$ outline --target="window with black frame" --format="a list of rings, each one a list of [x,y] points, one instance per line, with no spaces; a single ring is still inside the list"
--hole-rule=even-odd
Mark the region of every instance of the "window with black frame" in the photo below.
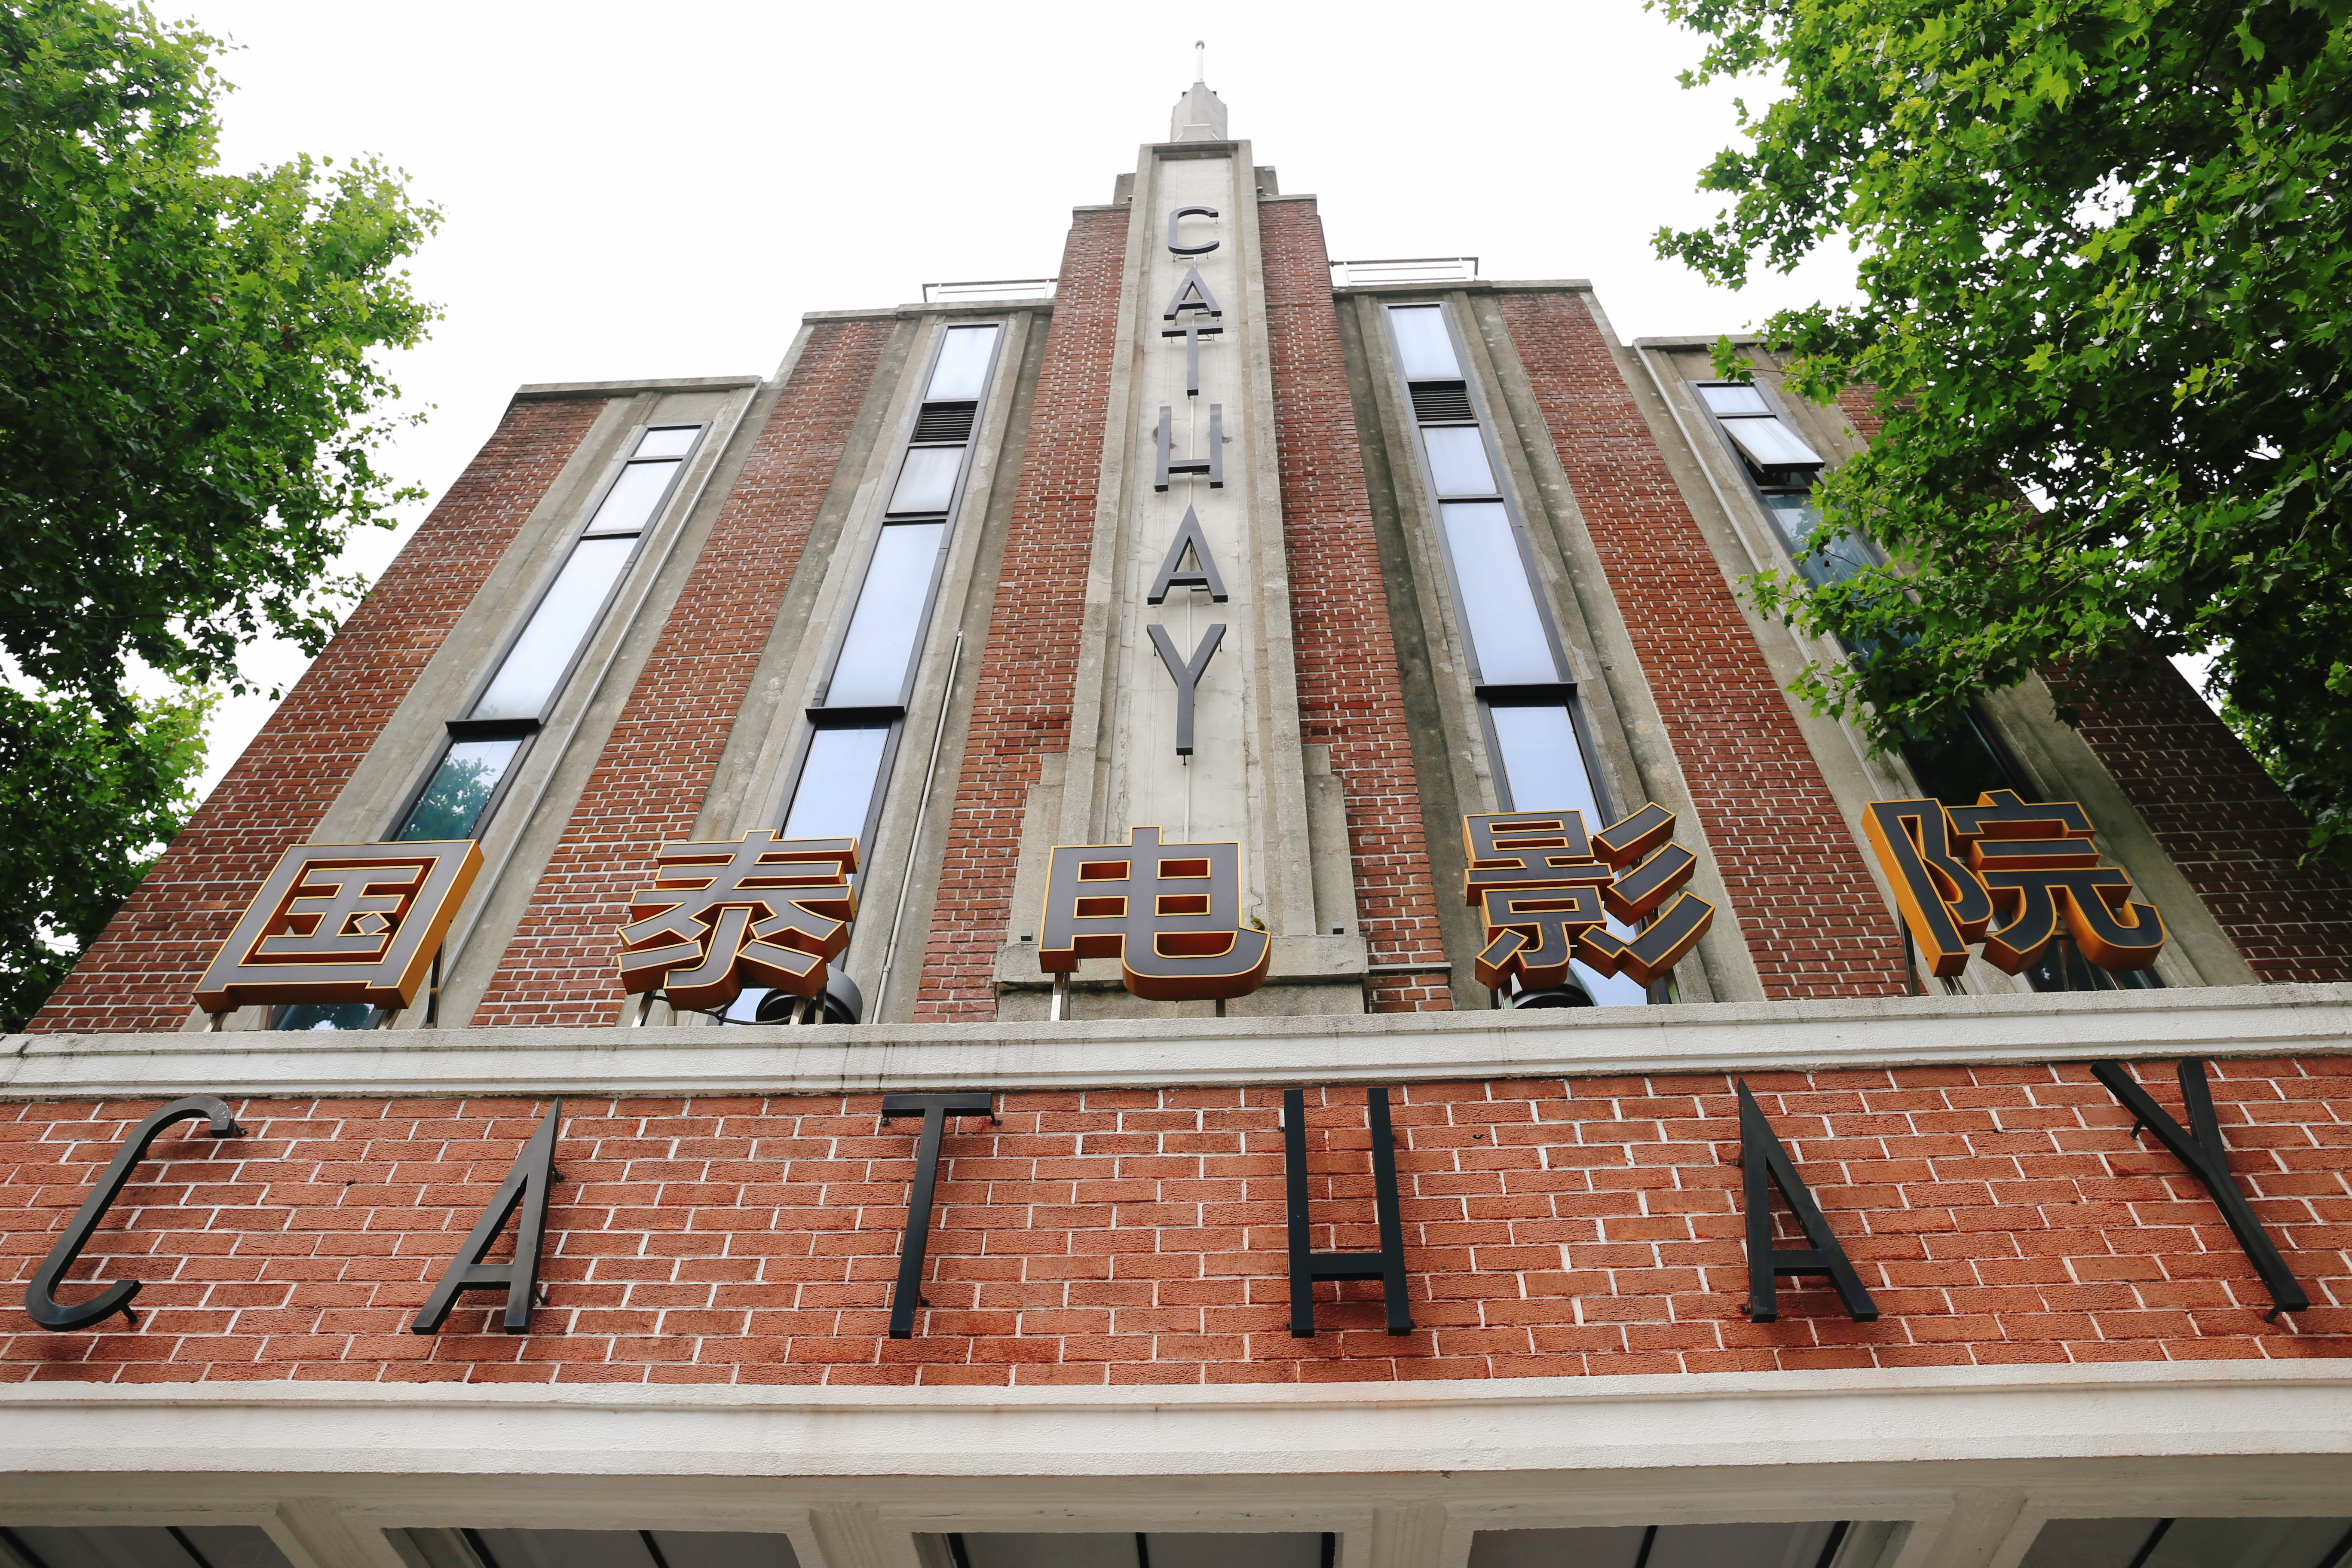
[[[1798,571],[1815,585],[1832,585],[1879,562],[1877,552],[1861,536],[1846,531],[1808,549],[1822,522],[1811,493],[1826,463],[1780,414],[1763,389],[1749,383],[1698,383],[1693,387],[1775,529],[1780,544]],[[1938,735],[1914,734],[1900,749],[1918,787],[1948,806],[1972,805],[1987,791],[2011,789],[2028,801],[2041,798],[2034,786],[1980,716],[1970,710],[1957,728]],[[2150,971],[2110,972],[2089,964],[2064,941],[2053,944],[2046,960],[2022,974],[2033,989],[2043,991],[2154,988],[2163,984]],[[1849,656],[1866,660],[1872,649],[1846,642]]]
[[[873,832],[947,556],[951,528],[964,488],[974,426],[995,365],[1003,322],[952,325],[942,331],[847,619],[808,718],[809,727],[780,831],[782,837],[856,837],[864,858],[871,860]],[[725,1016],[732,1021],[757,1021],[770,994],[757,988],[745,991]]]
[[[387,836],[393,841],[452,840],[479,836],[523,752],[541,729],[676,483],[704,427],[700,425],[655,426],[643,431],[569,546],[560,567],[462,713],[446,723],[447,742]],[[276,1008],[270,1026],[280,1029],[365,1028],[374,1018],[367,1004],[310,1004]]]
[[[1480,419],[1445,307],[1432,302],[1386,307],[1395,354],[1411,407],[1424,484],[1436,517],[1501,810],[1578,808],[1595,830],[1612,820],[1593,778],[1575,696],[1553,628],[1538,596],[1530,544],[1499,479],[1497,455]],[[1513,998],[1511,1005],[1641,1005],[1652,999],[1647,990],[1631,978],[1603,976],[1580,964],[1573,970],[1583,994],[1529,994]],[[1633,932],[1612,920],[1611,928],[1629,939]]]

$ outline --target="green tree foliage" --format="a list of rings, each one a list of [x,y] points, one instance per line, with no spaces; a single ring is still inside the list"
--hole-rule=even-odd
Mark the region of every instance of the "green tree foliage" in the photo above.
[[[62,968],[56,945],[92,932],[134,884],[141,859],[184,818],[206,689],[244,687],[236,662],[243,646],[271,633],[316,653],[360,584],[331,570],[354,525],[394,526],[389,510],[416,493],[394,488],[373,462],[394,422],[381,412],[397,395],[373,353],[418,343],[435,311],[414,298],[400,265],[438,219],[380,164],[299,159],[245,176],[216,169],[219,44],[202,33],[105,0],[0,0],[0,671],[38,690],[0,698],[0,745],[6,746],[5,854],[27,857],[0,886],[0,971],[10,988],[0,1010],[18,1018]],[[137,701],[125,686],[144,666],[184,693],[163,705]]]
[[[42,700],[0,685],[0,818],[8,827],[0,837],[0,1033],[20,1029],[136,884],[194,803],[192,784],[205,756],[201,728],[215,699],[209,695],[133,702],[128,726],[110,725],[87,704],[68,696]]]
[[[2315,820],[2315,843],[2352,860],[2352,0],[1652,0],[1709,43],[1687,84],[1766,72],[1785,80],[1787,95],[1741,122],[1752,147],[1718,154],[1701,184],[1734,196],[1712,226],[1660,235],[1658,248],[1734,287],[1756,262],[1783,270],[1835,237],[1860,251],[1861,305],[1782,311],[1763,331],[1796,352],[1790,385],[1824,402],[1843,386],[1874,385],[1885,428],[1869,450],[1818,487],[1823,542],[1850,529],[1877,541],[1892,563],[1823,587],[1769,573],[1749,585],[1765,610],[1870,651],[1865,658],[1808,669],[1795,688],[1819,709],[1855,717],[1882,748],[1956,724],[1971,695],[2042,674],[2066,716],[2129,689],[2157,655],[2210,654],[2226,713]]]

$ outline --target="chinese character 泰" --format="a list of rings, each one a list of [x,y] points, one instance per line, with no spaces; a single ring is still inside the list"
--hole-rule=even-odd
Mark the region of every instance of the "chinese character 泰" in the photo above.
[[[1072,972],[1085,957],[1120,958],[1124,983],[1130,994],[1153,1001],[1223,1000],[1251,994],[1265,981],[1272,952],[1268,934],[1241,924],[1239,850],[1234,843],[1161,844],[1159,827],[1132,827],[1129,845],[1056,847],[1052,851],[1039,947],[1039,963],[1046,972]]]
[[[1479,984],[1500,990],[1513,975],[1525,990],[1549,989],[1567,984],[1572,961],[1606,974],[1625,974],[1647,986],[1673,969],[1711,926],[1714,906],[1683,890],[1697,863],[1690,851],[1670,842],[1675,815],[1653,803],[1589,838],[1580,810],[1477,815],[1465,817],[1465,901],[1481,910],[1486,943],[1474,966]],[[1606,929],[1610,917],[1627,924],[1655,915],[1631,942]]]
[[[855,839],[781,839],[764,828],[734,842],[688,842],[662,847],[654,887],[632,894],[620,963],[624,989],[631,994],[660,990],[676,1007],[707,1010],[729,1005],[747,984],[769,985],[808,999],[823,994],[828,976],[827,963],[846,947],[857,904],[847,877],[858,868]]]

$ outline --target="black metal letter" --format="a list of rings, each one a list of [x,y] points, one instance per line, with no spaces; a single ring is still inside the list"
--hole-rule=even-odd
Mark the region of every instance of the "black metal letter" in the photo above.
[[[1228,595],[1193,508],[1189,506],[1146,602],[1153,606],[1162,604],[1172,587],[1206,587],[1213,603],[1225,603]],[[1192,552],[1196,569],[1189,574],[1179,570],[1188,545]]]
[[[1206,254],[1217,248],[1219,242],[1213,239],[1202,245],[1186,246],[1179,243],[1179,225],[1185,216],[1202,216],[1213,218],[1219,216],[1217,210],[1211,207],[1195,205],[1175,208],[1170,215],[1167,230],[1168,247],[1171,254],[1179,256],[1197,256]]]
[[[1194,739],[1195,698],[1197,683],[1220,646],[1227,626],[1213,623],[1189,661],[1181,658],[1165,628],[1156,623],[1146,628],[1157,654],[1176,684],[1178,701],[1176,751],[1179,755],[1192,754]]]
[[[1202,311],[1211,318],[1221,318],[1222,311],[1202,278],[1196,267],[1188,268],[1187,273],[1173,295],[1163,316],[1163,321],[1175,321],[1184,311]]]
[[[1171,457],[1172,431],[1172,410],[1163,405],[1157,427],[1157,468],[1153,489],[1157,491],[1168,490],[1172,474],[1206,474],[1212,489],[1223,488],[1222,447],[1222,405],[1211,404],[1207,457],[1177,459]]]
[[[2136,1118],[2133,1138],[2147,1126],[2205,1187],[2275,1303],[2264,1321],[2274,1322],[2280,1313],[2306,1311],[2310,1301],[2234,1180],[2228,1164],[2227,1151],[2212,1105],[2204,1059],[2189,1058],[2178,1062],[2178,1077],[2191,1128],[2185,1130],[2142,1089],[2121,1063],[2093,1062],[2092,1071]]]
[[[1222,335],[1223,326],[1192,322],[1180,328],[1162,330],[1163,338],[1182,338],[1186,341],[1187,361],[1187,397],[1197,396],[1200,391],[1200,339],[1205,335]]]
[[[1828,1276],[1853,1321],[1877,1321],[1878,1310],[1744,1080],[1736,1080],[1741,1138],[1743,1204],[1749,1276],[1749,1314],[1751,1321],[1777,1321],[1777,1279],[1781,1276]],[[1781,1191],[1811,1247],[1775,1249],[1768,1179]]]
[[[1312,1252],[1302,1089],[1285,1089],[1283,1106],[1292,1338],[1314,1337],[1313,1285],[1318,1279],[1381,1279],[1388,1334],[1405,1335],[1413,1331],[1408,1302],[1399,1194],[1386,1087],[1372,1087],[1366,1089],[1380,1245],[1376,1252]]]
[[[152,1141],[170,1124],[200,1117],[208,1119],[210,1136],[216,1139],[243,1135],[223,1100],[200,1094],[175,1100],[148,1116],[127,1138],[37,1272],[26,1291],[25,1309],[36,1323],[47,1330],[64,1331],[91,1326],[120,1310],[134,1329],[137,1321],[129,1305],[142,1287],[139,1280],[120,1281],[107,1286],[95,1297],[74,1306],[57,1303],[53,1292],[79,1258]]]
[[[503,1289],[508,1292],[502,1331],[514,1334],[526,1333],[537,1293],[537,1279],[550,1186],[560,1176],[552,1163],[563,1103],[559,1099],[517,1158],[506,1178],[413,1322],[413,1333],[433,1335],[443,1325],[462,1290]],[[521,1209],[511,1260],[489,1266],[481,1261],[517,1207]]]
[[[908,1218],[897,1284],[893,1294],[888,1335],[895,1340],[912,1338],[930,1225],[945,1117],[951,1115],[988,1115],[994,1122],[992,1091],[961,1093],[887,1095],[880,1113],[885,1122],[896,1117],[919,1114],[923,1118],[918,1145],[916,1175],[910,1192]]]

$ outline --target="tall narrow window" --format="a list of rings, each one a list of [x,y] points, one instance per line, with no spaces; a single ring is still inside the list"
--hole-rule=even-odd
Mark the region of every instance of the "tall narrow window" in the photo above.
[[[902,727],[969,471],[970,447],[996,361],[1003,327],[1002,322],[950,326],[940,332],[923,385],[924,392],[890,479],[887,503],[817,700],[808,711],[810,729],[782,827],[784,837],[855,837],[870,860],[872,827]],[[729,1016],[753,1016],[759,1001],[748,992]]]
[[[1465,643],[1501,810],[1577,808],[1594,829],[1612,820],[1588,765],[1574,695],[1551,624],[1541,605],[1530,546],[1500,483],[1500,465],[1480,420],[1444,305],[1412,304],[1388,307],[1391,340],[1417,431],[1427,492],[1438,521],[1460,627]],[[1629,978],[1603,976],[1578,964],[1577,980],[1594,1004],[1612,1005],[1641,1005],[1650,999],[1643,987]],[[1630,938],[1633,932],[1612,921],[1611,928]]]
[[[391,837],[398,840],[463,838],[479,834],[523,750],[543,723],[604,613],[702,432],[699,425],[658,426],[644,430],[571,544],[562,565],[458,719],[448,721],[449,743],[412,799]]]

